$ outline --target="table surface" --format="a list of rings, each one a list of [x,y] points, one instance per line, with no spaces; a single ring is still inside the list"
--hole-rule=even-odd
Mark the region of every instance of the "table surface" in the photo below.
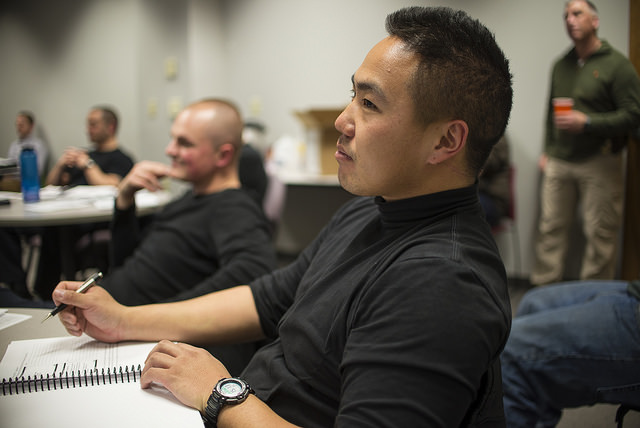
[[[9,199],[9,205],[0,205],[0,227],[26,227],[57,226],[110,221],[112,217],[115,189],[107,186],[78,186],[64,192],[54,188],[46,188],[41,191],[41,201],[32,203],[24,203],[21,193],[9,192],[0,192],[0,199]],[[171,192],[163,191],[152,193],[140,190],[136,195],[137,211],[139,216],[151,214],[158,210],[171,200]]]
[[[43,338],[68,336],[68,334],[60,321],[55,317],[50,319],[43,323],[40,323],[50,311],[49,309],[33,308],[8,308],[8,313],[13,313],[30,315],[31,318],[1,330],[0,331],[0,359],[3,357],[8,345],[11,341]]]

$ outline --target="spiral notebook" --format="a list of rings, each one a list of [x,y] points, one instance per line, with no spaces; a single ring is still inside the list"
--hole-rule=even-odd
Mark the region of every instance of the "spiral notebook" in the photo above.
[[[203,427],[199,412],[182,404],[168,391],[161,387],[142,389],[139,382],[140,373],[149,352],[155,343],[132,343],[106,344],[84,336],[15,341],[10,343],[0,365],[0,427],[32,427],[41,424],[51,426],[134,427]]]

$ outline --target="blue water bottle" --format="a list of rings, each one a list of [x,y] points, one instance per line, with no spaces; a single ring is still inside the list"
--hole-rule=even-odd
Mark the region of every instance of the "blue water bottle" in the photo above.
[[[21,188],[23,196],[23,201],[26,203],[39,201],[39,193],[40,187],[37,161],[37,157],[36,153],[32,147],[25,146],[21,152],[20,157]]]

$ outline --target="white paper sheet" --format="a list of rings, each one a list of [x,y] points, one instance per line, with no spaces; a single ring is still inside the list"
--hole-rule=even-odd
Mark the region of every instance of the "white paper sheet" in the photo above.
[[[9,395],[0,395],[0,427],[22,428],[40,426],[93,427],[203,427],[199,412],[182,404],[164,388],[141,389],[139,381],[95,386],[87,386]],[[154,343],[137,343],[103,344],[85,336],[17,341],[12,342],[0,364],[0,378],[13,377],[16,373],[25,374],[51,373],[65,366],[66,370],[103,366],[107,367],[143,364]]]
[[[30,318],[32,316],[23,314],[9,313],[7,309],[0,309],[0,331],[11,326],[17,324]]]

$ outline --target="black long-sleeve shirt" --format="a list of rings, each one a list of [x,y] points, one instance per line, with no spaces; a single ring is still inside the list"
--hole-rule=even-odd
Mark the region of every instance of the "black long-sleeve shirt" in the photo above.
[[[137,305],[157,302],[182,300],[238,285],[245,284],[275,268],[276,259],[268,224],[259,206],[243,190],[229,189],[218,193],[198,196],[189,192],[179,199],[168,204],[155,218],[143,235],[140,229],[134,206],[127,210],[115,210],[112,225],[112,251],[115,260],[124,262],[108,274],[102,283],[118,302],[128,305]]]
[[[471,187],[394,202],[362,197],[346,204],[292,265],[252,282],[251,287],[263,330],[274,341],[257,352],[243,374],[258,396],[277,413],[291,422],[306,427],[398,427],[419,426],[442,427],[459,426],[481,387],[482,376],[497,358],[507,339],[511,317],[505,270],[477,199],[475,185]],[[503,418],[501,391],[486,403],[497,418]]]

